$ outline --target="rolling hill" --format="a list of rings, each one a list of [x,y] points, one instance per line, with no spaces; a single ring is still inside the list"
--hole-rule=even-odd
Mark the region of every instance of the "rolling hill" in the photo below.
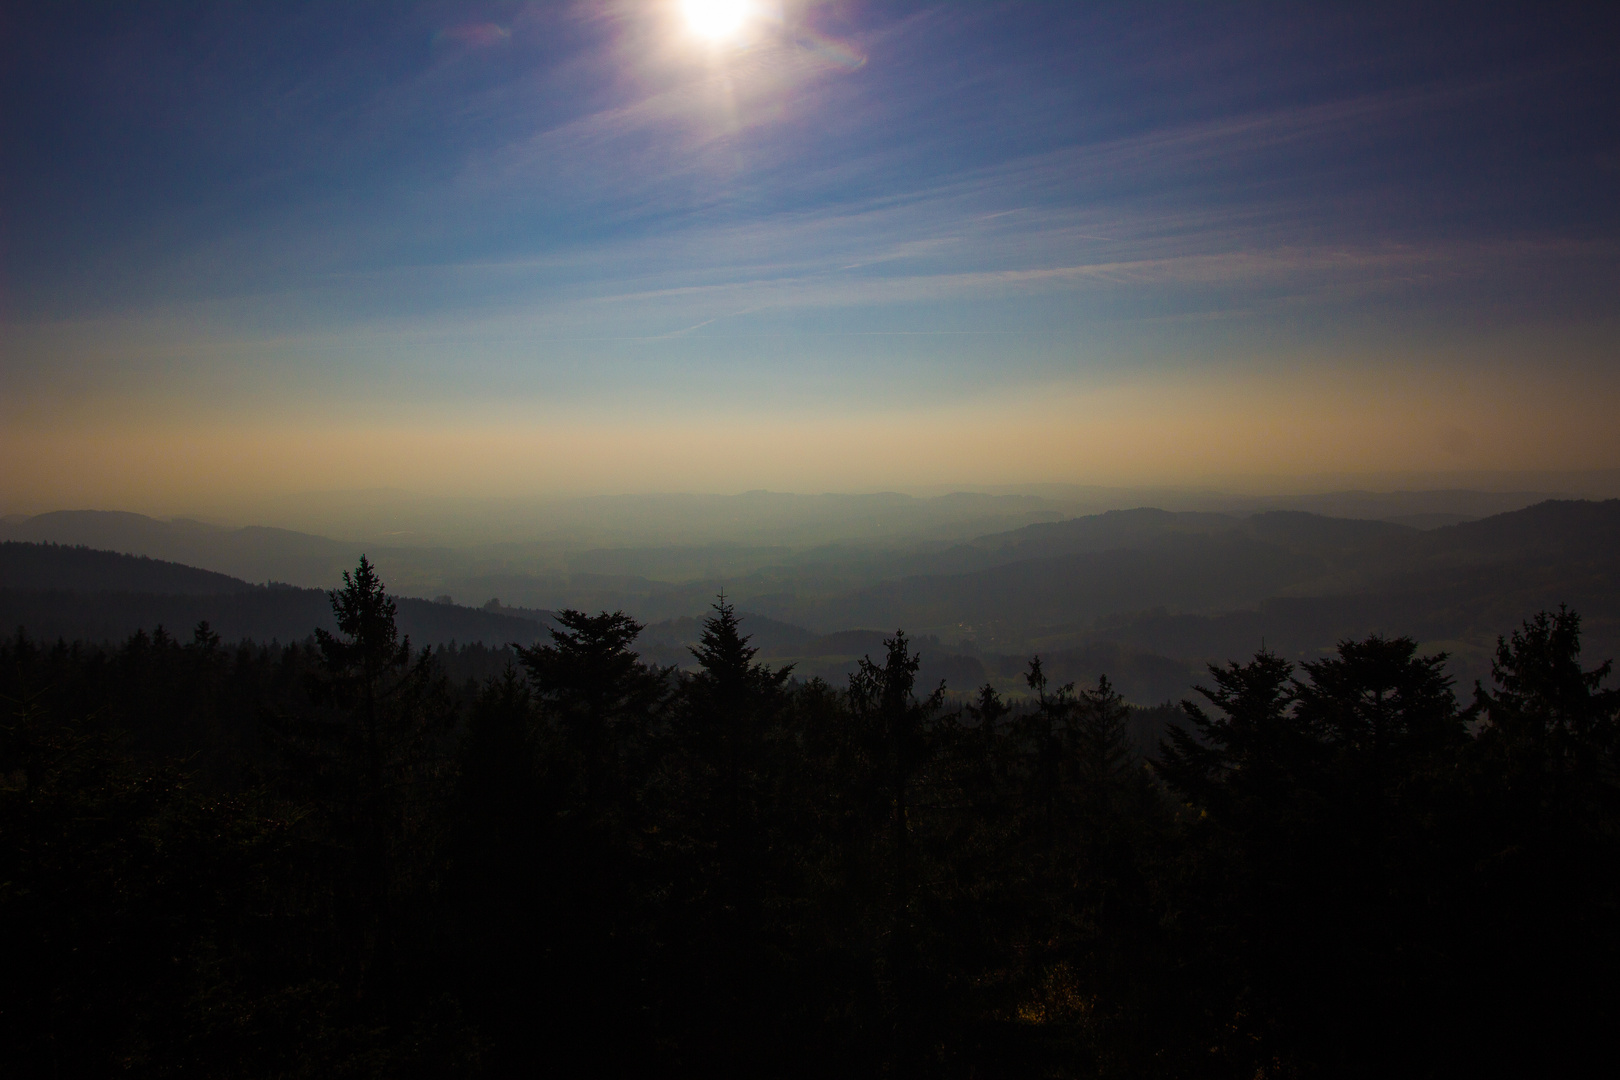
[[[958,688],[986,677],[1011,690],[1029,653],[1042,652],[1064,678],[1089,679],[1107,669],[1137,701],[1183,693],[1205,662],[1250,655],[1262,644],[1298,660],[1319,656],[1345,637],[1407,633],[1455,655],[1454,671],[1465,680],[1486,674],[1494,639],[1537,610],[1566,602],[1585,616],[1589,654],[1603,660],[1620,650],[1620,501],[1563,500],[1426,530],[1396,523],[1283,511],[1239,515],[1140,508],[1030,525],[953,544],[907,549],[830,545],[784,554],[772,565],[734,573],[692,555],[693,576],[674,582],[627,574],[485,575],[477,592],[519,597],[517,606],[492,601],[479,608],[400,597],[401,627],[419,642],[531,640],[542,633],[554,608],[623,609],[650,624],[641,646],[651,660],[686,665],[699,620],[722,587],[747,618],[766,659],[795,663],[800,673],[837,679],[881,645],[882,634],[902,626],[922,645],[930,676],[942,673]],[[330,619],[319,589],[252,584],[238,577],[166,561],[70,547],[8,542],[0,546],[0,618],[43,636],[116,637],[161,622],[174,631],[206,618],[226,637],[297,639]],[[270,530],[237,530],[231,543],[248,552],[256,542],[332,562],[321,580],[333,584],[351,556],[337,541]],[[177,545],[191,525],[167,523],[154,532],[135,515],[73,517],[78,527],[141,532]],[[628,552],[595,564],[620,571],[638,565]],[[524,587],[543,589],[541,605],[522,601]],[[395,581],[386,551],[376,557],[387,581]]]
[[[282,585],[255,585],[229,576],[169,562],[80,547],[0,542],[0,626],[24,628],[33,638],[102,641],[122,638],[138,630],[164,626],[170,633],[187,636],[196,624],[206,620],[225,640],[300,641],[318,627],[335,628],[325,591]],[[400,630],[418,644],[531,642],[545,633],[544,619],[409,598],[397,598]]]

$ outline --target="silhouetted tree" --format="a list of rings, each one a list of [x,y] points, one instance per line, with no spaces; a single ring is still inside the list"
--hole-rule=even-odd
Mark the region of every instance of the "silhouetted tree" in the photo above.
[[[485,683],[468,717],[462,740],[448,843],[446,881],[446,942],[459,972],[464,1005],[473,1010],[488,1041],[486,1058],[492,1071],[518,1071],[535,1068],[544,1056],[537,1047],[558,1032],[544,1030],[545,981],[557,975],[548,960],[547,947],[558,918],[568,913],[558,909],[550,878],[561,871],[550,837],[554,810],[542,765],[544,751],[528,686],[510,665],[501,676]]]
[[[1620,1000],[1611,973],[1620,951],[1620,787],[1620,690],[1602,688],[1613,665],[1581,666],[1580,616],[1564,608],[1540,613],[1498,643],[1492,669],[1494,690],[1476,687],[1475,700],[1482,722],[1477,741],[1478,821],[1482,827],[1466,941],[1458,943],[1481,961],[1467,980],[1478,1006],[1464,1017],[1481,1061],[1493,1060],[1523,1072],[1611,1071],[1620,1064],[1620,1054],[1591,1037],[1611,1024]]]
[[[1377,636],[1340,643],[1336,655],[1301,665],[1309,680],[1295,683],[1295,720],[1320,747],[1306,788],[1313,830],[1294,836],[1291,881],[1309,901],[1310,915],[1277,922],[1289,935],[1273,937],[1279,982],[1305,980],[1314,972],[1332,971],[1332,979],[1315,980],[1312,992],[1284,994],[1294,1005],[1286,1020],[1301,1042],[1315,1042],[1313,1054],[1326,1064],[1330,1054],[1354,1068],[1380,1067],[1424,1040],[1422,1003],[1449,990],[1444,973],[1421,961],[1424,945],[1442,939],[1446,921],[1455,918],[1455,897],[1451,895],[1452,829],[1445,810],[1462,791],[1454,768],[1467,743],[1467,730],[1444,668],[1446,653],[1419,657],[1414,639]]]
[[[1264,650],[1246,665],[1233,661],[1223,668],[1213,665],[1208,668],[1214,687],[1197,686],[1195,690],[1220,712],[1212,716],[1196,701],[1181,702],[1193,729],[1172,728],[1167,741],[1161,746],[1158,769],[1168,782],[1195,805],[1230,820],[1254,814],[1258,808],[1282,798],[1311,754],[1310,739],[1296,726],[1290,713],[1295,695],[1292,664]]]
[[[660,931],[669,983],[660,1011],[688,1048],[694,1067],[739,1074],[757,1073],[781,1051],[773,1035],[780,1025],[780,990],[767,943],[767,898],[780,876],[771,839],[775,780],[770,743],[777,733],[792,668],[774,670],[758,662],[734,609],[721,594],[703,623],[700,641],[690,651],[700,667],[681,681],[678,699],[670,709],[672,736],[655,774],[652,816],[659,820],[657,839],[665,882]]]
[[[644,627],[621,611],[592,616],[567,608],[554,616],[564,629],[550,631],[551,645],[515,649],[541,702],[545,718],[563,733],[565,746],[578,763],[581,796],[589,813],[596,815],[606,812],[618,791],[621,750],[642,737],[666,698],[665,682],[659,672],[646,666],[630,647]]]
[[[287,751],[308,778],[306,789],[333,818],[335,837],[344,854],[335,867],[342,882],[336,896],[343,951],[368,988],[385,995],[393,991],[401,922],[409,917],[401,893],[422,885],[431,846],[434,803],[448,768],[440,743],[454,716],[442,680],[436,676],[430,651],[415,654],[396,629],[397,608],[369,560],[363,555],[355,571],[343,573],[343,588],[328,593],[339,634],[316,629],[318,668],[310,682],[313,701],[326,708],[284,724]]]
[[[964,710],[974,722],[984,749],[987,762],[995,746],[1001,723],[1011,711],[1009,707],[990,683],[986,682],[976,691],[974,699]]]
[[[1513,806],[1512,817],[1534,831],[1544,828],[1550,819],[1559,825],[1574,824],[1587,815],[1605,816],[1613,813],[1616,753],[1620,751],[1620,689],[1601,688],[1613,669],[1610,661],[1588,670],[1580,664],[1580,617],[1563,607],[1557,613],[1541,612],[1506,639],[1499,638],[1492,669],[1495,692],[1476,687],[1476,702],[1484,721],[1478,740],[1485,760]]]
[[[701,667],[686,686],[682,714],[689,745],[718,771],[722,796],[727,869],[739,888],[746,888],[742,881],[749,873],[753,835],[751,798],[745,793],[758,766],[762,728],[781,704],[785,686],[792,673],[791,665],[775,670],[753,661],[758,652],[741,633],[735,609],[721,596],[713,607],[713,614],[704,620],[700,644],[690,650]]]
[[[516,648],[538,703],[543,731],[555,734],[546,763],[547,801],[554,807],[547,952],[551,968],[545,1004],[549,1033],[577,1051],[588,1047],[608,1060],[631,1060],[649,1031],[644,1016],[658,990],[644,978],[650,956],[658,950],[650,905],[664,893],[654,836],[661,823],[648,812],[647,789],[671,693],[670,674],[645,665],[631,647],[642,626],[623,612],[588,614],[566,609],[555,616],[562,629],[550,631],[550,645]]]
[[[887,970],[892,994],[895,1066],[903,1072],[917,1067],[918,977],[914,921],[915,877],[911,814],[914,778],[926,754],[925,726],[944,704],[944,684],[922,699],[916,695],[915,682],[922,658],[912,653],[904,631],[885,639],[885,659],[881,666],[864,656],[849,681],[848,697],[857,723],[865,726],[875,743],[884,778],[885,800],[890,810],[888,883],[891,900]]]

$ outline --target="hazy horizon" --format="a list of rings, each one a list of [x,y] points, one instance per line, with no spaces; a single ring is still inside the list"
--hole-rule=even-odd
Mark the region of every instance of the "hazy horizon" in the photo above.
[[[884,546],[958,542],[1031,524],[1141,508],[1246,515],[1271,510],[1300,510],[1328,517],[1399,522],[1425,527],[1516,510],[1549,499],[1605,499],[1620,496],[1620,471],[1586,473],[1408,476],[1406,486],[1392,486],[1390,477],[1373,477],[1367,486],[1345,486],[1346,477],[1320,477],[1313,486],[1136,487],[1060,484],[998,485],[836,492],[629,492],[531,498],[434,495],[385,488],[301,493],[179,509],[146,505],[62,505],[14,510],[0,508],[0,523],[29,537],[126,550],[115,543],[101,544],[95,520],[106,518],[116,537],[118,515],[225,531],[267,527],[349,543],[405,548],[512,548],[543,564],[544,553],[609,548],[776,545],[786,550],[847,541]],[[46,529],[33,537],[30,522]]]

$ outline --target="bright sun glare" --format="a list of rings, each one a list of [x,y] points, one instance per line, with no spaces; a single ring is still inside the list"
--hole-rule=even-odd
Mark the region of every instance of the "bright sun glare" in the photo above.
[[[747,0],[681,0],[681,6],[689,26],[695,33],[712,41],[720,41],[733,37],[740,31],[750,8]]]

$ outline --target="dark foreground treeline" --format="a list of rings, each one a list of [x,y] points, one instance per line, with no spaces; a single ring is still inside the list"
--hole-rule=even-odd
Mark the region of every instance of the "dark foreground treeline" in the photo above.
[[[1620,696],[1581,666],[1575,614],[1539,614],[1500,646],[1493,688],[1460,705],[1440,665],[1405,639],[1344,642],[1336,656],[1297,668],[1268,653],[1220,669],[1151,762],[1131,751],[1128,707],[1109,686],[1053,688],[1031,662],[1033,702],[1012,709],[987,688],[962,710],[915,681],[919,663],[900,634],[841,689],[757,665],[729,607],[716,607],[690,676],[642,665],[631,648],[639,627],[623,614],[565,614],[550,646],[518,650],[521,667],[470,685],[397,638],[392,604],[365,562],[333,600],[340,632],[303,645],[225,647],[203,626],[190,643],[141,634],[116,649],[36,645],[20,633],[0,654],[0,1071],[18,1075],[394,1076],[491,1075],[1279,1076],[1568,1075],[1615,1065],[1617,829],[1616,721]],[[463,672],[496,656],[456,654]]]

